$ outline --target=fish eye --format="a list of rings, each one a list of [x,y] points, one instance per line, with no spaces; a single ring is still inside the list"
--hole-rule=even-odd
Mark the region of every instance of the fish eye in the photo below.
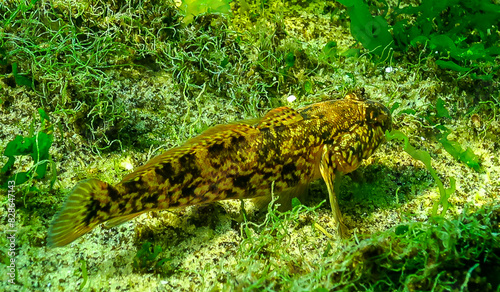
[[[368,108],[366,114],[366,119],[369,124],[370,122],[370,124],[383,122],[384,118],[385,115],[377,108]]]
[[[392,124],[390,111],[383,105],[377,102],[372,101],[368,101],[367,104],[365,119],[366,119],[367,123],[372,124],[378,124],[383,127],[388,129],[391,128],[391,124]]]

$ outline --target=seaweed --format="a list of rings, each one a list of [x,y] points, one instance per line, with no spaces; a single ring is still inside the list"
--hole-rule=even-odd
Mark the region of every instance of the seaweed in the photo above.
[[[497,35],[500,22],[500,6],[493,4],[487,0],[474,1],[460,0],[445,0],[438,3],[432,0],[424,0],[417,6],[399,7],[400,1],[395,7],[391,7],[384,1],[380,1],[384,5],[382,9],[374,3],[369,7],[366,0],[337,0],[346,7],[351,20],[351,35],[368,50],[382,59],[386,59],[391,51],[386,48],[405,53],[411,47],[418,48],[423,44],[430,49],[427,54],[436,56],[436,65],[441,68],[455,71],[470,75],[472,79],[480,79],[486,81],[492,80],[494,75],[498,72],[499,66],[492,66],[495,57],[500,55],[500,49]],[[383,15],[372,16],[369,10],[384,11]]]
[[[343,263],[340,267],[352,266],[353,270],[343,270],[338,268],[334,273],[330,272],[330,277],[337,279],[332,290],[339,290],[345,286],[357,291],[365,290],[376,291],[498,291],[500,284],[497,276],[500,271],[498,264],[500,260],[500,242],[498,238],[498,228],[499,205],[495,205],[470,213],[467,208],[455,219],[448,220],[442,217],[433,217],[425,222],[405,222],[387,231],[372,235],[353,248],[342,252]]]
[[[2,27],[9,27],[13,21],[20,12],[25,13],[29,10],[31,10],[39,0],[31,0],[29,1],[24,1],[20,2],[15,11],[12,12],[7,19],[2,22]],[[16,85],[22,85],[33,89],[33,78],[28,77],[18,71],[18,62],[12,62],[12,76]],[[8,51],[3,47],[4,43],[4,38],[2,34],[0,34],[0,42],[2,45],[0,48],[0,66],[10,65],[9,56],[16,53],[16,50]],[[0,99],[0,104],[2,103],[2,99]]]
[[[160,268],[165,262],[171,259],[161,259],[157,258],[162,251],[161,246],[157,245],[152,246],[152,242],[147,241],[142,244],[141,249],[138,249],[136,254],[134,258],[134,267],[137,269],[152,271],[152,270]]]
[[[473,212],[467,207],[455,218],[449,219],[439,216],[434,216],[423,222],[405,221],[388,230],[364,236],[357,237],[356,243],[350,242],[334,249],[335,241],[326,240],[322,241],[314,237],[309,242],[307,236],[298,243],[296,237],[290,236],[291,232],[304,226],[313,225],[318,235],[323,232],[313,220],[314,209],[302,206],[282,214],[271,207],[264,223],[259,225],[249,222],[242,224],[242,234],[244,238],[237,252],[238,262],[228,268],[222,268],[222,272],[229,274],[222,290],[234,290],[234,287],[243,287],[248,290],[283,291],[423,291],[448,291],[456,287],[455,291],[498,291],[500,284],[497,276],[500,271],[500,253],[499,228],[500,204],[486,206]],[[321,256],[312,259],[301,253],[309,248]],[[299,256],[290,257],[289,251],[292,245],[299,245]]]
[[[204,13],[211,13],[230,14],[230,7],[229,3],[233,0],[182,0],[181,11],[185,16],[183,20],[184,23],[187,24],[191,23],[195,17]]]
[[[10,63],[7,52],[4,48],[0,47],[0,66],[8,67],[10,66],[11,73],[3,75],[5,76],[8,82],[6,83],[13,87],[16,85],[20,85],[25,86],[33,89],[34,78],[29,77],[25,74],[19,72],[18,67],[18,63],[14,62]],[[12,82],[13,79],[13,84]]]
[[[433,216],[439,215],[437,213],[440,204],[442,208],[440,215],[444,216],[449,206],[448,200],[451,194],[455,193],[455,178],[450,178],[450,187],[445,189],[444,185],[438,176],[431,164],[431,158],[429,153],[425,151],[415,149],[409,142],[409,138],[403,133],[396,130],[389,132],[387,130],[385,134],[388,141],[396,139],[404,141],[403,149],[413,158],[422,162],[430,173],[433,178],[438,186],[440,194],[440,199],[433,204],[432,213]]]
[[[389,26],[382,16],[372,16],[369,10],[369,7],[364,0],[339,0],[337,1],[346,6],[351,19],[351,25],[350,27],[351,33],[356,40],[360,42],[363,46],[365,48],[384,59],[386,59],[392,51],[394,41],[389,31]]]
[[[452,132],[449,130],[447,130],[438,141],[442,144],[444,149],[457,160],[465,164],[479,173],[481,170],[480,159],[473,151],[469,146],[464,150],[461,145],[457,142],[452,140],[448,140],[448,135]]]
[[[464,150],[459,142],[448,139],[448,136],[453,132],[443,124],[437,122],[439,121],[434,122],[430,116],[423,117],[433,126],[439,131],[438,136],[437,134],[438,141],[448,153],[458,161],[463,163],[478,172],[482,171],[481,170],[480,159],[474,152],[469,146]],[[446,118],[451,119],[451,117],[448,110],[446,109],[444,99],[438,98],[436,102],[436,116],[439,118]]]
[[[19,73],[17,68],[17,64],[15,61],[12,65],[12,74],[14,77],[15,82],[17,85],[21,85],[26,86],[32,89],[33,79],[28,77],[24,75]]]
[[[35,134],[34,129],[34,122],[31,126],[29,135],[25,137],[18,135],[6,145],[3,155],[9,158],[0,171],[0,182],[2,188],[7,188],[8,181],[15,181],[15,185],[20,185],[31,179],[42,179],[46,176],[49,163],[51,164],[52,173],[51,177],[50,188],[52,188],[56,178],[55,166],[50,156],[49,150],[52,145],[53,139],[53,127],[47,114],[42,109],[38,109],[41,124],[39,129]],[[30,156],[34,164],[28,171],[20,172],[10,175],[15,164],[16,156]]]
[[[84,259],[80,259],[82,275],[83,280],[78,289],[78,291],[82,291],[83,287],[84,288],[88,281],[88,275],[86,262]]]
[[[331,62],[333,62],[338,55],[337,41],[330,41],[324,46],[322,51],[323,53],[323,58]]]
[[[436,102],[436,112],[438,117],[443,118],[447,118],[451,119],[451,117],[448,110],[446,109],[444,100],[440,98],[438,98]]]

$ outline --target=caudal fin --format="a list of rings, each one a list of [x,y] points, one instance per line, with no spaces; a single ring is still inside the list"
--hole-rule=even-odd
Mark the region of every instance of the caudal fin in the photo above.
[[[106,221],[109,217],[108,210],[104,208],[109,201],[109,190],[113,188],[106,183],[96,179],[88,179],[78,182],[77,184],[69,194],[63,206],[56,214],[50,226],[47,239],[49,247],[60,247],[68,244],[88,232],[100,223]]]

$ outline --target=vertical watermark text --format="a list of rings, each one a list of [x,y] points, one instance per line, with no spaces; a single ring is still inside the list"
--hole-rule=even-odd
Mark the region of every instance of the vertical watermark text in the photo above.
[[[8,256],[10,260],[7,269],[8,280],[9,284],[15,284],[16,276],[16,265],[15,260],[16,252],[16,235],[17,231],[16,226],[16,220],[15,197],[15,181],[8,181],[8,193],[7,212],[8,220],[7,227],[5,231],[7,237],[8,243]]]

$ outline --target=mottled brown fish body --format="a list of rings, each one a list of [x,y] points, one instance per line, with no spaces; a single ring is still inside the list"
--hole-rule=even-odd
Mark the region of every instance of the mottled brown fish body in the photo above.
[[[274,182],[274,192],[279,193],[310,182],[320,177],[324,178],[329,190],[332,207],[342,233],[346,232],[336,200],[334,185],[337,175],[349,172],[357,168],[362,160],[370,156],[384,139],[384,131],[391,128],[390,112],[382,105],[372,101],[364,101],[353,95],[348,95],[345,99],[318,103],[296,110],[285,107],[273,109],[257,122],[238,122],[233,124],[217,126],[188,141],[182,146],[170,150],[154,158],[128,175],[114,187],[95,178],[78,183],[69,195],[63,207],[56,216],[49,231],[48,240],[50,246],[62,246],[74,240],[106,220],[108,226],[114,226],[147,211],[180,207],[226,199],[249,198],[269,196]]]

